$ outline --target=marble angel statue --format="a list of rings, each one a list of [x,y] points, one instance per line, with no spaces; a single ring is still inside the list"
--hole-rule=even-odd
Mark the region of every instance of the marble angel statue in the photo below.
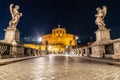
[[[12,18],[9,23],[9,27],[8,28],[12,29],[16,29],[16,27],[19,21],[21,16],[22,16],[22,13],[19,13],[19,6],[17,5],[16,4],[14,8],[14,4],[10,4],[10,11]]]
[[[99,7],[95,10],[97,10],[97,14],[95,15],[96,19],[95,22],[97,26],[98,24],[99,29],[105,29],[105,25],[107,24],[104,23],[104,19],[106,15],[107,11],[107,7],[106,6],[102,6],[102,8]]]

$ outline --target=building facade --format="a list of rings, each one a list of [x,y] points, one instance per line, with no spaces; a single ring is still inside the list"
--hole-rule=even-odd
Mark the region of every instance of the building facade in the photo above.
[[[48,50],[54,52],[64,52],[66,48],[69,48],[73,46],[77,46],[75,45],[77,44],[75,35],[71,34],[67,34],[66,29],[64,28],[60,28],[60,25],[58,25],[58,28],[53,28],[52,33],[51,34],[47,34],[42,37],[42,45],[46,45],[46,41],[48,44]]]
[[[67,50],[68,50],[74,46],[76,46],[77,42],[76,41],[76,36],[72,34],[67,34],[66,29],[64,28],[60,28],[60,26],[59,24],[57,28],[53,28],[52,33],[51,34],[47,34],[42,36],[42,45],[29,44],[25,44],[25,46],[33,48],[38,48],[36,49],[40,48],[41,50],[45,50],[46,49],[46,45],[47,47],[49,52],[53,53],[57,53],[60,52],[61,53],[66,51]]]

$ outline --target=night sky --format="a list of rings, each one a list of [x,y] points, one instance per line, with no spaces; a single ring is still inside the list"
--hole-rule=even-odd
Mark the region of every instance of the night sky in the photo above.
[[[23,14],[17,27],[21,32],[21,38],[22,42],[25,42],[24,37],[30,38],[28,37],[36,38],[45,34],[51,33],[51,31],[52,29],[57,27],[58,23],[59,25],[60,23],[61,27],[66,28],[68,34],[69,33],[74,34],[78,36],[79,36],[79,41],[80,39],[81,43],[85,43],[88,41],[90,41],[90,35],[92,38],[91,40],[93,41],[95,40],[95,36],[94,31],[98,28],[95,24],[95,14],[97,13],[96,8],[105,5],[107,6],[108,10],[107,14],[105,18],[106,27],[110,29],[111,29],[111,37],[112,39],[119,38],[120,36],[120,0],[0,0],[0,39],[3,39],[4,37],[4,29],[8,27],[9,20],[11,20],[11,15],[9,10],[9,6],[11,3],[16,4],[20,6],[20,12],[24,13]],[[27,42],[31,42],[31,40]]]

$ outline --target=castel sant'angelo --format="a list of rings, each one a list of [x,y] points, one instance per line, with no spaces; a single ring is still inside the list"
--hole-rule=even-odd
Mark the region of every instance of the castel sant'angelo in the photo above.
[[[59,52],[64,52],[66,48],[69,48],[71,46],[76,46],[77,42],[76,44],[76,36],[72,34],[67,34],[66,29],[65,28],[61,28],[59,24],[57,28],[53,28],[53,29],[51,34],[47,34],[42,36],[42,44],[40,45],[39,46],[39,47],[34,45],[32,44],[25,44],[25,46],[35,48],[39,48],[40,47],[41,50],[45,50],[46,44],[46,40],[48,44],[48,51],[52,52],[56,52],[54,53]]]

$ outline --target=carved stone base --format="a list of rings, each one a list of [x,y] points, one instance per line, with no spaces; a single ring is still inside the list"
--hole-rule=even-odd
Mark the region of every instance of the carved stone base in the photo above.
[[[12,51],[11,56],[15,58],[16,57],[23,57],[24,55],[24,46],[15,46],[15,44],[12,48]]]
[[[103,29],[99,29],[95,32],[96,36],[96,40],[93,44],[93,45],[106,44],[112,43],[112,41],[110,37],[110,29],[105,29],[107,28]]]
[[[94,57],[101,58],[105,57],[105,45],[110,44],[113,42],[110,38],[110,29],[105,29],[107,28],[103,29],[99,29],[95,32],[96,36],[96,40],[92,45],[92,55],[90,56]]]
[[[105,57],[103,55],[105,51],[104,46],[103,45],[100,45],[96,46],[92,46],[92,52],[91,57],[101,58]]]
[[[111,40],[110,37],[110,29],[105,29],[107,28],[103,29],[99,29],[95,32],[96,36],[96,41],[102,41],[107,40]]]
[[[20,36],[20,31],[17,29],[13,30],[15,29],[4,29],[5,31],[5,37],[3,41],[7,43],[15,43],[16,41],[16,44],[20,42],[19,40]]]

